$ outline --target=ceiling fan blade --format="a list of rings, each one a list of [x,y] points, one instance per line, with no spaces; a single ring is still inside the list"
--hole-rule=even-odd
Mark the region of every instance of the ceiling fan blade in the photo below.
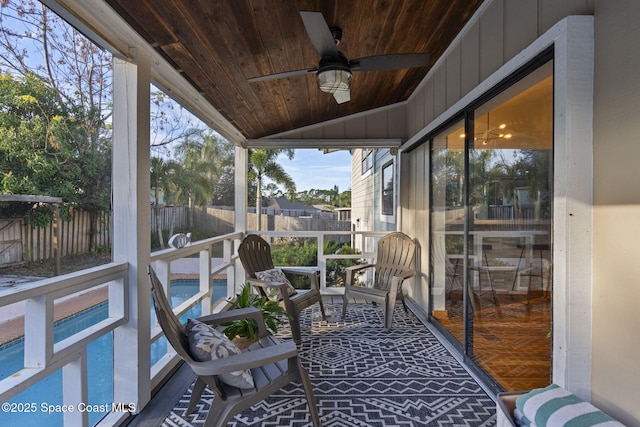
[[[334,92],[333,95],[337,103],[340,104],[350,101],[350,91],[348,88],[347,90],[339,91]]]
[[[334,38],[321,12],[309,11],[300,11],[301,17],[307,32],[315,48],[322,58],[329,56],[334,57],[338,57],[338,52]]]
[[[388,55],[370,56],[351,60],[349,63],[351,71],[379,71],[396,70],[406,68],[421,67],[429,65],[430,54],[393,54]]]
[[[309,69],[294,70],[280,73],[250,78],[246,80],[251,83],[255,82],[264,81],[289,77],[308,74],[315,73],[319,70],[316,68],[311,68]]]

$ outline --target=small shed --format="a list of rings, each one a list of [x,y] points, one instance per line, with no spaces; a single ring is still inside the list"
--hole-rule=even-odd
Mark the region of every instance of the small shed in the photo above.
[[[56,275],[60,275],[60,251],[58,250],[59,240],[60,221],[58,213],[58,207],[63,198],[46,196],[4,194],[0,194],[0,267],[21,262],[24,260],[24,250],[25,246],[23,228],[23,219],[25,214],[37,203],[45,203],[49,205],[53,211],[54,215],[54,241],[55,271]]]
[[[345,207],[343,208],[337,208],[336,211],[338,212],[339,218],[337,218],[341,221],[351,221],[351,207]]]

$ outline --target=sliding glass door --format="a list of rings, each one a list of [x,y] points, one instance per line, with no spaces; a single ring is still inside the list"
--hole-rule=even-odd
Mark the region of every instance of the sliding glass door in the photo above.
[[[506,390],[521,390],[547,385],[551,374],[551,355],[552,253],[551,211],[553,203],[553,112],[553,91],[552,62],[548,62],[482,104],[464,111],[464,117],[434,136],[431,141],[431,310],[433,316],[470,361]]]
[[[431,255],[430,259],[432,316],[441,321],[458,344],[464,345],[464,322],[465,304],[464,281],[464,224],[465,218],[464,189],[466,184],[465,175],[465,142],[464,121],[458,121],[432,139],[431,151]]]

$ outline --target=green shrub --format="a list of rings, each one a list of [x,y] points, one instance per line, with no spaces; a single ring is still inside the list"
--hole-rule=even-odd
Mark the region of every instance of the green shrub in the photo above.
[[[305,239],[301,244],[298,240],[294,240],[288,243],[272,245],[272,257],[275,265],[282,266],[318,266],[317,247],[317,242],[310,241]],[[327,263],[326,279],[328,284],[337,285],[343,285],[346,273],[345,269],[350,266],[358,264],[358,259],[342,259],[338,260],[329,260]],[[357,254],[360,252],[355,249],[351,248],[349,244],[343,244],[333,241],[328,240],[324,242],[323,249],[323,254]],[[294,287],[300,289],[309,287],[305,277],[294,275],[287,276]]]

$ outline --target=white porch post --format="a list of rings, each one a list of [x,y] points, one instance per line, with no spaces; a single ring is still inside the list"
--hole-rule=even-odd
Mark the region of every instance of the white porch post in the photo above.
[[[134,52],[136,64],[114,58],[113,133],[113,177],[112,181],[113,195],[113,261],[126,261],[129,265],[127,307],[128,323],[114,330],[114,387],[113,394],[114,402],[134,403],[138,411],[150,401],[150,288],[146,270],[149,263],[150,250],[150,61],[146,55]]]
[[[592,320],[592,285],[593,169],[593,124],[594,34],[593,17],[579,16],[567,18],[559,24],[562,31],[555,41],[554,70],[554,189],[553,310],[553,381],[590,402],[591,396]]]
[[[70,407],[74,405],[77,409],[80,402],[88,403],[87,358],[86,351],[82,351],[76,360],[66,365],[62,368],[63,384],[63,404]],[[89,426],[88,412],[77,410],[73,412],[66,412],[63,414],[64,426]]]
[[[235,150],[235,195],[234,199],[235,203],[235,231],[245,233],[247,230],[247,220],[248,198],[247,194],[248,188],[248,150],[236,145]],[[235,295],[237,286],[245,283],[245,272],[239,259],[236,259],[235,268],[235,276],[233,282],[229,280],[227,294],[231,296]]]

